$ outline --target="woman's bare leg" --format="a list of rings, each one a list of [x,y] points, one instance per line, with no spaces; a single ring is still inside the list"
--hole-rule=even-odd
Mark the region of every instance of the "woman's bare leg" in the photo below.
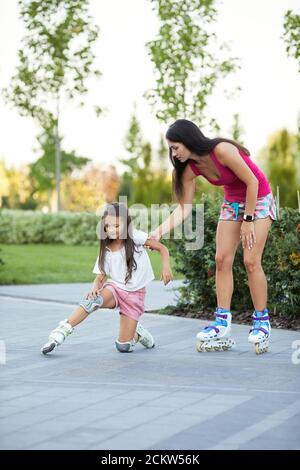
[[[267,280],[261,264],[262,255],[272,222],[272,221],[269,217],[264,219],[259,219],[254,222],[256,239],[256,243],[251,250],[244,248],[244,263],[246,268],[251,296],[255,310],[262,311],[267,305]]]
[[[240,242],[240,232],[241,222],[235,221],[225,221],[219,220],[216,235],[216,283],[217,305],[220,308],[230,310],[234,284],[232,268],[236,251]]]

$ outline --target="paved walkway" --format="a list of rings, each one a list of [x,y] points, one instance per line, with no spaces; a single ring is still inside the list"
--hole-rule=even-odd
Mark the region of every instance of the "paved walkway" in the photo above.
[[[1,315],[0,320],[0,335],[2,355],[0,350],[1,399],[0,406],[0,449],[7,449],[263,449],[300,449],[300,363],[300,332],[273,330],[270,353],[257,357],[247,344],[248,326],[234,325],[233,332],[237,344],[234,351],[214,353],[196,353],[195,348],[195,334],[204,323],[197,320],[151,314],[145,314],[143,322],[155,336],[157,345],[154,350],[146,350],[139,344],[133,354],[120,354],[115,350],[114,341],[118,327],[118,316],[116,311],[103,310],[90,316],[56,352],[47,356],[40,355],[39,350],[51,329],[71,312],[77,301],[87,290],[86,284],[36,286],[0,286]],[[147,293],[147,309],[153,309],[174,302],[174,293],[157,282],[153,282]],[[6,344],[6,365],[3,359],[3,345]]]

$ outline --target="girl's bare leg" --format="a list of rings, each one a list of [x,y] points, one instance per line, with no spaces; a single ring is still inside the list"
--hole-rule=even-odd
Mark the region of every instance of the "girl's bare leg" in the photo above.
[[[72,314],[67,320],[69,324],[73,327],[74,327],[83,321],[89,316],[83,308],[84,307],[78,306]],[[101,307],[102,308],[111,308],[111,309],[115,308],[116,303],[112,293],[109,289],[105,288],[104,287],[101,291],[101,295],[103,298],[103,303]]]
[[[125,315],[121,313],[120,314],[120,327],[118,341],[121,342],[128,342],[133,340],[133,339],[137,340],[136,329],[138,322]]]
[[[61,321],[57,328],[52,331],[49,336],[48,341],[41,349],[41,352],[45,355],[51,352],[55,348],[63,343],[66,337],[72,333],[74,327],[79,324],[86,319],[89,314],[85,311],[83,307],[79,306],[75,310],[70,317],[66,320]],[[106,288],[101,289],[101,294],[103,298],[103,303],[101,304],[101,308],[115,308],[115,301],[112,292]]]

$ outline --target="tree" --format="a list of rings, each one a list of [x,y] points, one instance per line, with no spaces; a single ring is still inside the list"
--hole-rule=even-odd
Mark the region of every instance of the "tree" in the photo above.
[[[167,175],[165,162],[167,150],[161,135],[158,153],[158,163],[159,167],[155,168],[153,161],[153,152],[151,144],[143,139],[141,127],[134,111],[131,117],[128,131],[125,138],[124,145],[129,156],[120,160],[128,169],[124,172],[119,192],[119,196],[127,196],[130,203],[140,203],[148,206],[152,203],[156,203],[169,202],[171,194],[171,184]]]
[[[98,182],[98,184],[91,184],[91,181],[87,181],[86,174],[81,177],[76,177],[72,176],[64,178],[62,182],[62,194],[65,206],[67,207],[68,211],[74,212],[79,212],[83,211],[95,213],[99,207],[103,205],[105,201]]]
[[[9,195],[9,180],[7,174],[7,172],[4,161],[0,160],[0,179],[1,183],[0,190],[0,207],[2,207],[2,200]]]
[[[135,112],[131,117],[129,128],[125,138],[125,148],[130,157],[121,159],[119,160],[129,169],[124,172],[123,178],[125,185],[121,185],[119,193],[121,195],[126,195],[131,203],[146,203],[146,200],[149,199],[150,189],[150,185],[153,177],[151,169],[152,153],[152,148],[150,143],[143,140],[140,124],[135,114]],[[126,187],[128,193],[123,194]]]
[[[54,129],[55,138],[57,209],[60,210],[60,183],[61,149],[60,122],[61,109],[66,101],[81,98],[79,105],[83,105],[82,97],[88,92],[86,83],[88,78],[101,75],[98,69],[93,66],[94,56],[91,48],[98,37],[99,31],[98,26],[93,24],[91,17],[88,11],[89,0],[45,0],[41,1],[27,0],[20,0],[19,4],[21,17],[24,22],[27,32],[22,41],[22,45],[18,53],[19,62],[16,74],[12,77],[10,85],[4,91],[5,98],[15,106],[23,116],[32,116],[46,132]],[[100,107],[94,107],[98,115],[103,111]]]
[[[34,191],[34,187],[32,179],[30,176],[28,166],[23,166],[19,168],[6,168],[4,162],[0,160],[0,179],[1,183],[0,190],[0,206],[15,209],[36,209],[37,203],[34,199],[33,195]]]
[[[240,117],[238,113],[235,113],[233,117],[233,122],[231,130],[232,139],[240,143],[241,144],[243,144],[243,137],[244,130],[241,125],[240,122]]]
[[[289,9],[284,16],[284,33],[283,38],[286,44],[286,52],[289,57],[294,57],[298,61],[299,73],[300,71],[300,15],[295,14]]]
[[[51,130],[47,129],[38,136],[38,140],[41,150],[41,156],[33,163],[29,165],[30,171],[30,175],[34,182],[34,192],[39,193],[48,193],[48,202],[49,208],[51,208],[52,200],[52,194],[56,184],[56,137],[54,133],[54,129]],[[61,150],[62,161],[61,162],[61,177],[69,177],[72,172],[85,166],[90,160],[87,158],[78,156],[74,150],[69,152]]]
[[[298,175],[299,175],[298,182],[298,186],[300,186],[300,113],[298,114],[297,125],[296,144],[295,154],[295,158],[297,167]]]
[[[297,152],[297,141],[296,136],[291,134],[285,129],[283,129],[270,136],[268,144],[261,152],[259,157],[263,162],[263,168],[267,175],[275,195],[278,185],[280,192],[280,206],[297,207],[297,192],[299,177],[299,173],[297,170],[297,162],[296,158]]]
[[[127,196],[128,199],[131,203],[133,199],[133,180],[138,170],[139,164],[139,160],[141,157],[143,142],[140,125],[136,116],[136,105],[134,105],[134,110],[132,115],[130,119],[129,127],[124,140],[124,145],[125,149],[129,156],[126,158],[120,158],[120,162],[127,168],[124,172],[121,185],[119,191],[119,195]]]
[[[225,43],[221,44],[217,43],[216,34],[211,32],[211,27],[216,22],[217,12],[214,0],[150,0],[153,4],[161,23],[157,39],[146,43],[150,58],[153,63],[156,74],[156,88],[148,91],[144,95],[156,112],[156,117],[163,122],[180,118],[195,120],[201,126],[207,124],[205,112],[208,105],[208,98],[212,93],[218,81],[237,69],[237,59],[232,57],[225,57],[228,47]],[[217,124],[212,118],[209,123],[215,130],[219,129]]]
[[[285,13],[284,20],[284,31],[283,38],[285,42],[287,55],[290,57],[294,57],[298,63],[298,70],[300,73],[300,15],[293,13],[290,9]],[[298,173],[298,185],[297,189],[299,188],[300,182],[300,113],[298,116],[298,126],[296,138],[296,144],[293,156],[293,166],[295,166]],[[291,182],[294,184],[294,181]],[[299,198],[299,191],[298,196]]]
[[[106,203],[110,203],[116,201],[119,187],[119,177],[117,173],[115,165],[110,165],[103,169],[92,165],[85,171],[84,176],[84,180],[86,185],[95,189],[95,193],[101,193],[103,198]]]
[[[141,149],[141,157],[138,161],[139,164],[137,165],[136,172],[133,179],[134,189],[134,202],[142,204],[147,205],[149,204],[149,200],[152,194],[151,188],[153,181],[153,174],[151,166],[152,160],[152,148],[150,142],[144,142]]]
[[[67,210],[72,211],[79,211],[96,212],[104,205],[102,204],[116,201],[119,182],[119,178],[115,168],[112,164],[106,168],[102,168],[94,165],[90,165],[82,171],[75,171],[70,175],[66,177],[62,181],[62,199]]]
[[[156,171],[154,168],[154,177],[152,187],[152,194],[155,195],[155,200],[153,200],[154,203],[157,202],[161,204],[164,203],[169,203],[172,198],[172,189],[171,176],[168,175],[168,158],[167,160],[168,150],[165,141],[164,137],[162,134],[159,139],[158,156],[158,168]]]

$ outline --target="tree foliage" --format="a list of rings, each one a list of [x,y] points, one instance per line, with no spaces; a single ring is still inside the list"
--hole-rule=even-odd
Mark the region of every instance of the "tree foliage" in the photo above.
[[[237,69],[237,58],[227,57],[228,45],[217,40],[217,36],[212,29],[217,19],[217,10],[215,6],[215,0],[149,0],[151,1],[160,21],[160,28],[156,39],[145,44],[154,67],[156,78],[156,88],[146,91],[145,96],[156,112],[156,117],[163,122],[183,118],[194,120],[201,126],[207,123],[207,116],[208,98],[213,92],[217,82]],[[212,118],[210,123],[215,129],[219,129],[217,124]]]

